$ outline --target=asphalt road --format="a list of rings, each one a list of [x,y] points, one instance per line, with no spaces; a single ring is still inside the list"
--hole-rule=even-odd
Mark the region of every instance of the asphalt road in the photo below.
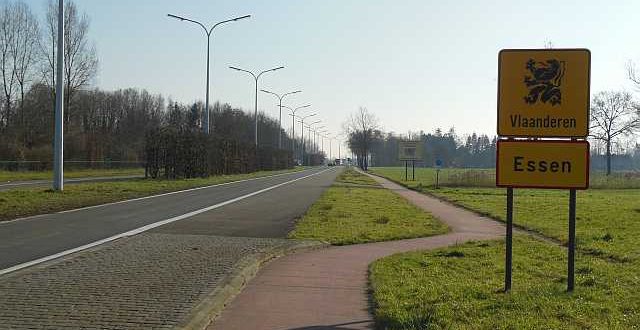
[[[90,208],[39,216],[8,222],[0,223],[0,270],[65,251],[164,220],[177,217],[287,182],[296,179],[300,180],[284,185],[194,216],[152,229],[155,233],[170,230],[175,233],[195,234],[204,233],[225,236],[260,237],[285,237],[297,217],[301,216],[304,212],[334,180],[340,170],[336,168],[317,168],[309,170],[282,175],[232,183],[148,198]],[[317,174],[306,178],[300,179],[312,174]]]
[[[127,176],[115,176],[97,177],[77,178],[65,179],[64,182],[66,184],[75,184],[82,183],[99,182],[116,181],[136,179],[145,177],[141,175],[129,175]],[[0,183],[0,191],[5,191],[17,188],[33,187],[37,187],[52,186],[52,180],[26,180],[24,181],[13,181],[4,183]]]

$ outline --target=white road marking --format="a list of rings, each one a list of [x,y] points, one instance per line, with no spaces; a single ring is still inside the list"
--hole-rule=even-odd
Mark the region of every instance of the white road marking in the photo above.
[[[142,197],[120,201],[84,207],[68,210],[56,212],[52,214],[61,214],[74,212],[88,209],[97,208],[113,205],[148,199],[165,196],[204,189],[251,181],[259,180],[297,173],[301,173],[314,169],[307,169],[305,170],[283,173],[253,178],[233,181],[217,184],[187,189],[165,193]],[[39,214],[41,215],[30,216],[4,221],[0,221],[0,227],[4,224],[38,218],[50,214]]]
[[[78,247],[17,265],[4,269],[0,270],[0,276],[25,268],[58,258],[103,244],[122,238],[132,236],[166,224],[185,219],[202,213],[207,212],[238,201],[275,189],[294,182],[318,175],[334,169],[330,168],[321,171],[272,186],[241,196],[207,207],[186,213],[182,215],[163,220],[153,223],[119,234]],[[191,190],[207,188],[202,187]],[[234,181],[238,183],[243,181]]]

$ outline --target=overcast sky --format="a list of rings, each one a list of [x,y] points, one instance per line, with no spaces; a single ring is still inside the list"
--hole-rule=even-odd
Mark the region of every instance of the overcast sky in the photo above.
[[[109,90],[130,87],[144,88],[182,102],[205,100],[206,39],[200,27],[168,18],[167,13],[188,17],[210,25],[229,18],[250,14],[253,18],[217,27],[212,38],[212,98],[248,110],[253,110],[254,84],[250,76],[227,68],[232,65],[252,70],[262,70],[284,65],[286,69],[263,75],[259,87],[281,93],[302,88],[304,92],[290,97],[285,103],[292,106],[312,103],[312,109],[331,131],[338,133],[348,114],[363,106],[376,114],[385,130],[400,133],[454,127],[461,134],[475,131],[495,135],[497,58],[501,48],[540,48],[550,41],[557,48],[573,47],[588,48],[592,51],[592,93],[604,90],[633,89],[626,79],[626,64],[630,59],[640,63],[640,43],[636,40],[640,29],[640,1],[523,1],[323,0],[220,1],[204,0],[79,0],[76,4],[91,18],[90,37],[98,48],[100,71],[96,83],[98,87]],[[276,98],[269,95],[260,95],[259,108],[277,117]],[[42,17],[46,1],[28,0],[32,8]]]

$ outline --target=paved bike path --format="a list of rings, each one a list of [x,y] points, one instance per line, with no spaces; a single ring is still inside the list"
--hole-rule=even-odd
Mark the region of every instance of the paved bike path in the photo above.
[[[447,234],[424,238],[336,247],[290,255],[279,259],[266,266],[247,286],[243,291],[209,327],[208,330],[256,329],[305,330],[328,329],[334,330],[349,329],[373,329],[374,323],[369,299],[368,274],[368,265],[377,259],[396,253],[417,250],[439,248],[474,240],[494,239],[503,236],[504,227],[497,222],[431,197],[410,190],[382,178],[371,176],[384,187],[394,191],[422,209],[429,212],[451,228],[451,232]]]

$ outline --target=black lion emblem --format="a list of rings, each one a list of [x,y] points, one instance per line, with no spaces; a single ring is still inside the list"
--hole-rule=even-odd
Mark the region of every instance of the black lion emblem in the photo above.
[[[546,62],[537,62],[533,59],[529,59],[525,67],[530,71],[531,75],[525,75],[524,82],[529,90],[528,95],[524,97],[525,102],[529,104],[533,104],[540,100],[544,103],[548,102],[555,106],[561,103],[561,89],[560,89],[565,71],[565,62],[554,59],[547,60]]]

